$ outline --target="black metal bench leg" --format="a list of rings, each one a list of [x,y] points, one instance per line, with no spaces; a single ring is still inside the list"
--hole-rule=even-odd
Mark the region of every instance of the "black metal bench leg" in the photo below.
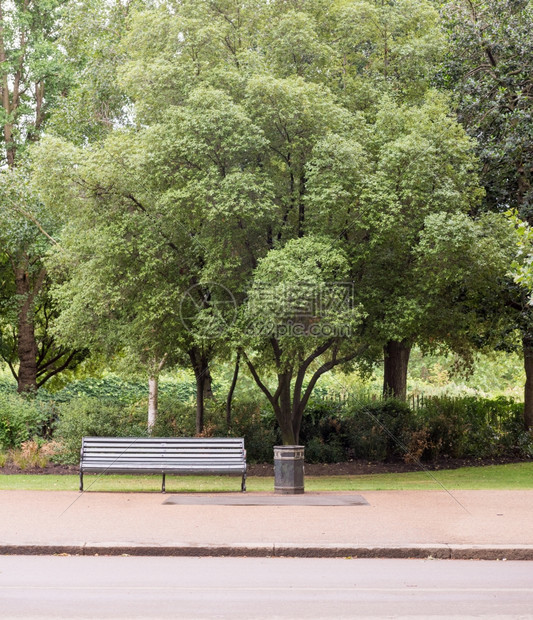
[[[246,492],[246,472],[243,473],[243,474],[241,486],[241,492]]]
[[[164,473],[163,472],[162,483],[162,493],[164,493],[166,492],[165,487],[165,478],[166,474]]]
[[[80,486],[79,488],[80,492],[83,492],[83,472],[80,471]]]

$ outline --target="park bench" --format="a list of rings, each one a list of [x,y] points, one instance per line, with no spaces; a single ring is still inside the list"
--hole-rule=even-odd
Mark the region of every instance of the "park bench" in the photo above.
[[[246,492],[246,454],[243,438],[156,438],[134,437],[83,437],[80,462],[80,491],[83,491],[83,473],[129,473],[133,474],[148,473],[162,473],[162,492],[165,492],[165,474],[242,474],[241,491]]]

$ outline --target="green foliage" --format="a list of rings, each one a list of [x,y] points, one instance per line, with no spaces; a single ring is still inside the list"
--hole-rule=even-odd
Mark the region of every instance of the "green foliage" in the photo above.
[[[533,45],[531,34],[533,27],[533,9],[531,2],[520,0],[500,0],[496,1],[478,0],[452,0],[443,4],[444,27],[447,37],[448,51],[440,76],[443,85],[451,89],[455,96],[460,119],[471,135],[476,137],[478,151],[483,167],[483,181],[487,191],[486,206],[493,210],[506,211],[510,208],[517,209],[520,219],[533,222],[531,197],[533,162],[533,135],[531,131],[531,90],[533,86]]]
[[[125,25],[129,12],[128,8],[119,1],[91,0],[83,0],[83,2],[66,2],[61,13],[61,27],[58,32],[58,41],[62,54],[61,62],[64,72],[71,78],[67,97],[64,90],[62,96],[54,101],[53,114],[48,124],[48,130],[67,138],[74,143],[93,142],[105,136],[113,126],[113,121],[124,116],[127,102],[119,83],[117,75],[117,67],[121,60],[120,40],[125,31]]]
[[[158,414],[152,432],[152,436],[161,437],[190,437],[195,435],[195,406],[190,402],[180,402],[168,397],[162,396],[159,401]]]
[[[459,119],[470,135],[476,138],[476,149],[480,162],[481,178],[486,194],[482,207],[486,211],[507,212],[511,209],[524,223],[533,224],[533,137],[531,117],[531,94],[533,87],[533,47],[531,33],[533,26],[533,7],[530,1],[502,0],[492,2],[485,0],[450,0],[442,5],[443,22],[447,40],[447,52],[439,78],[440,83],[452,91]],[[528,375],[532,374],[530,362],[533,337],[533,315],[530,301],[528,248],[522,248],[504,280],[499,281],[499,306],[491,311],[504,316],[507,323],[501,336],[502,344],[509,347],[509,339],[512,343],[518,332],[521,336]],[[533,396],[529,375],[525,388],[524,418],[525,426],[533,427]]]
[[[63,463],[78,463],[83,436],[126,436],[141,437],[146,435],[145,408],[134,405],[125,406],[108,400],[82,396],[59,405],[59,418],[55,438],[62,443],[62,448],[56,459]]]
[[[0,68],[0,74],[5,94],[0,105],[0,122],[4,127],[0,140],[6,152],[19,152],[23,152],[27,146],[37,139],[54,106],[67,90],[70,82],[70,75],[63,63],[62,52],[57,43],[61,9],[66,4],[65,0],[47,0],[39,3],[26,3],[14,2],[3,6],[0,15],[0,36],[3,56]],[[14,163],[7,156],[9,166]]]
[[[16,394],[17,385],[15,381],[11,378],[4,376],[0,375],[0,393],[11,394]]]
[[[225,406],[224,401],[211,400],[206,404],[206,419],[203,434],[209,436],[225,436],[244,437],[247,454],[247,461],[251,463],[262,463],[271,462],[273,457],[273,446],[280,441],[273,414],[260,400],[243,397],[233,399],[231,429],[227,429]],[[195,408],[193,404],[180,403],[164,397],[160,401],[159,411],[152,435],[161,437],[168,436],[172,437],[195,436]]]
[[[472,365],[465,365],[458,356],[432,354],[427,352],[423,353],[419,348],[414,348],[410,356],[408,386],[413,398],[419,397],[443,395],[454,396],[475,396],[488,399],[493,399],[500,396],[505,396],[518,401],[523,398],[524,369],[523,362],[517,353],[510,353],[502,351],[490,353],[486,355],[476,355],[471,359]]]
[[[479,346],[474,316],[463,299],[470,296],[475,307],[502,272],[502,251],[489,241],[491,226],[475,226],[467,216],[481,201],[473,143],[451,114],[448,100],[428,87],[444,43],[434,3],[412,0],[349,2],[222,2],[134,3],[125,11],[120,3],[92,0],[76,5],[65,19],[61,45],[79,82],[60,107],[53,130],[64,139],[50,138],[37,152],[37,176],[47,208],[63,217],[62,248],[47,261],[57,281],[52,294],[62,311],[55,326],[58,339],[125,357],[128,364],[157,375],[162,364],[193,363],[198,378],[218,353],[228,356],[228,331],[213,319],[218,301],[213,282],[229,287],[238,303],[248,299],[240,314],[247,332],[243,340],[238,329],[232,345],[245,348],[246,364],[256,380],[274,367],[281,382],[270,398],[287,442],[297,441],[301,416],[318,377],[337,365],[352,361],[374,364],[389,340],[444,344],[461,352]],[[310,302],[305,290],[310,283],[321,296],[332,282],[358,282],[354,306],[307,320],[297,337],[271,338],[296,319],[286,311],[284,296]],[[317,322],[326,323],[340,337],[313,337]],[[184,298],[198,313],[180,321]],[[269,303],[264,303],[264,284],[271,286]]]
[[[381,401],[355,401],[337,402],[326,400],[315,400],[310,404],[302,425],[302,442],[306,447],[306,459],[310,462],[337,462],[353,459],[364,459],[378,461],[386,461],[397,460],[403,457],[404,451],[401,444],[408,438],[413,422],[412,413],[406,403],[392,399]]]
[[[6,449],[18,447],[24,442],[36,436],[42,436],[51,423],[51,410],[46,404],[30,398],[12,393],[0,391],[0,449]]]
[[[147,392],[147,381],[125,380],[113,375],[108,375],[102,378],[86,378],[73,381],[50,397],[59,402],[68,402],[73,399],[81,397],[95,398],[103,401],[107,400],[123,404],[132,403],[146,398]],[[194,383],[161,381],[159,385],[159,392],[161,397],[183,402],[189,400],[194,396],[195,388]]]
[[[466,458],[483,458],[506,455],[520,454],[522,450],[519,445],[523,427],[521,420],[523,413],[522,405],[503,397],[491,400],[472,397],[451,398],[447,397],[436,397],[427,400],[416,416],[418,429],[426,434],[427,445],[420,456],[425,459],[433,459],[441,457]]]
[[[444,397],[426,398],[423,406],[413,412],[405,402],[390,399],[379,401],[356,401],[336,402],[329,400],[315,400],[310,404],[302,425],[302,443],[306,445],[306,459],[310,462],[338,462],[351,459],[363,459],[373,461],[385,461],[404,460],[409,462],[451,458],[530,457],[533,446],[533,437],[523,431],[522,417],[522,405],[507,398],[486,399],[474,397]]]
[[[282,442],[275,422],[275,418],[270,409],[266,407],[255,399],[238,399],[233,403],[232,412],[232,421],[231,430],[227,433],[231,436],[244,437],[247,454],[247,461],[251,463],[272,463],[274,446]]]

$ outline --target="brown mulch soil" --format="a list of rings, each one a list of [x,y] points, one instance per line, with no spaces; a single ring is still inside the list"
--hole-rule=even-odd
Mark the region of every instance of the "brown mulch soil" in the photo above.
[[[418,463],[392,462],[369,462],[365,460],[353,460],[348,462],[336,463],[305,464],[305,474],[311,476],[359,475],[390,473],[401,473],[419,471],[423,468]],[[432,462],[425,462],[421,464],[425,470],[456,469],[462,467],[496,465],[510,463],[524,462],[524,459],[516,458],[470,459],[455,459],[447,458]],[[273,464],[250,464],[248,468],[248,476],[273,476]]]
[[[50,464],[43,468],[28,468],[24,470],[8,462],[5,466],[0,468],[0,474],[33,474],[31,475],[40,474],[53,474],[57,475],[72,474],[79,474],[79,466],[75,465],[68,465]]]
[[[416,471],[420,471],[421,467],[415,463],[405,463],[401,461],[388,463],[380,462],[369,462],[365,460],[354,460],[346,462],[327,464],[312,464],[306,463],[305,468],[306,475],[313,476],[357,475],[388,473],[400,473]],[[462,467],[495,465],[509,463],[524,462],[524,459],[514,458],[495,458],[493,459],[441,459],[437,461],[423,463],[423,467],[428,470],[451,469]],[[58,475],[79,473],[79,467],[75,465],[67,465],[51,464],[44,468],[35,468],[23,470],[11,464],[7,464],[0,470],[0,474],[53,474]],[[273,476],[273,464],[248,464],[248,476]]]

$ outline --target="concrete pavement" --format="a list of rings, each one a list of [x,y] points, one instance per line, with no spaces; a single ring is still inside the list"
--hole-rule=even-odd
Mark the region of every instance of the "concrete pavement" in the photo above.
[[[368,505],[256,505],[205,505],[206,494],[201,493],[202,505],[168,503],[173,494],[42,491],[0,491],[0,554],[157,555],[195,555],[338,557],[424,557],[466,559],[533,559],[533,490],[520,491],[454,491],[453,496],[444,491],[356,491],[367,501]],[[194,495],[187,495],[188,501],[194,502]],[[263,498],[270,495],[249,493]],[[334,492],[335,497],[349,494]]]

